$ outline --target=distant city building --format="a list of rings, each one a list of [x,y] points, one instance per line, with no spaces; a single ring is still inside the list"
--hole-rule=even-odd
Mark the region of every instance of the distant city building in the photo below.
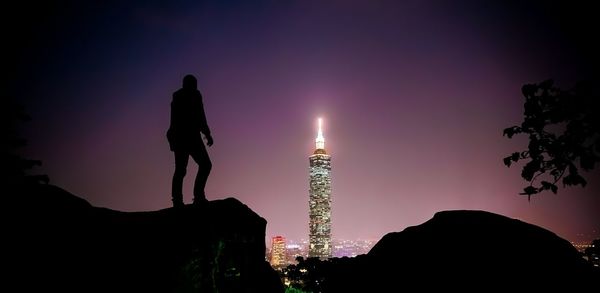
[[[591,244],[585,251],[586,258],[596,267],[600,267],[600,239],[595,239]]]
[[[288,262],[287,261],[286,249],[285,238],[281,236],[276,236],[272,238],[270,262],[271,266],[275,268],[281,268],[287,266]]]
[[[322,121],[319,117],[318,121],[319,125],[316,141],[316,149],[309,158],[310,168],[309,209],[309,257],[317,257],[323,259],[332,257],[331,236],[331,158],[326,152],[324,146],[324,139],[322,129]]]
[[[286,246],[286,252],[287,260],[288,264],[295,264],[297,263],[296,258],[299,257],[306,257],[306,249],[300,244],[292,243],[288,243]]]
[[[286,240],[286,247],[288,260],[288,264],[297,264],[296,258],[299,257],[307,258],[308,256],[308,251],[309,243],[308,239],[301,239],[298,241],[287,239]]]
[[[378,241],[374,240],[359,239],[355,240],[341,239],[331,239],[332,257],[355,257],[359,255],[368,253],[371,249]],[[308,257],[309,240],[303,239],[297,241],[289,239],[286,239],[286,249],[288,265],[297,263],[296,258],[301,257],[305,258]]]
[[[341,240],[337,239],[332,241],[333,243],[333,257],[355,257],[359,255],[368,253],[373,246],[377,242],[370,240]]]

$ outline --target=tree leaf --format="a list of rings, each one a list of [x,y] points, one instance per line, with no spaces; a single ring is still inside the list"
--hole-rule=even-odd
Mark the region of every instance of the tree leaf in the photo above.
[[[523,169],[521,175],[525,180],[530,181],[532,180],[535,174],[539,169],[539,161],[537,160],[533,160],[529,162],[523,167]]]
[[[511,156],[511,160],[515,162],[517,162],[518,161],[520,157],[520,153],[518,152],[514,152]]]
[[[533,186],[528,186],[522,190],[525,191],[519,194],[523,195],[527,195],[529,196],[538,193],[538,189]]]
[[[544,81],[539,84],[539,87],[543,89],[550,89],[552,87],[553,83],[553,79],[549,79]]]
[[[585,187],[587,184],[587,182],[582,176],[578,175],[579,179],[578,183],[583,187]]]
[[[551,187],[553,184],[549,182],[545,181],[541,181],[542,188],[545,189],[550,189],[550,185]]]
[[[594,169],[596,158],[593,156],[588,155],[590,154],[582,154],[580,158],[580,164],[581,168],[587,171]]]
[[[522,132],[522,129],[519,127],[517,126],[514,126],[504,129],[503,134],[503,136],[507,136],[509,139],[513,137],[514,135]]]
[[[587,185],[587,181],[580,175],[577,173],[572,173],[563,178],[563,184],[566,186],[573,186],[580,185],[583,187],[585,187]]]
[[[534,95],[537,90],[537,86],[532,84],[525,84],[524,86],[523,84],[521,91],[522,89],[522,94],[526,97],[528,97]]]
[[[504,164],[508,167],[510,167],[512,161],[511,157],[513,156],[507,156],[509,157],[505,157],[503,160]]]
[[[541,183],[543,191],[544,190],[550,190],[555,194],[557,193],[558,187],[554,184],[546,181],[542,181]]]

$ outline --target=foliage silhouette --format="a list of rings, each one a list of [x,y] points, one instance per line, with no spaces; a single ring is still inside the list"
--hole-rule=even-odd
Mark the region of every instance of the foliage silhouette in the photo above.
[[[595,103],[599,99],[598,90],[594,82],[580,82],[573,88],[569,90],[562,90],[554,86],[552,79],[536,84],[527,84],[522,87],[522,92],[525,97],[524,110],[524,119],[521,124],[504,129],[503,135],[511,138],[517,134],[527,134],[530,141],[526,150],[513,153],[503,159],[504,164],[509,167],[515,162],[526,161],[521,173],[521,177],[530,183],[520,194],[530,196],[548,190],[556,194],[558,190],[557,184],[562,180],[563,186],[586,186],[587,182],[578,170],[590,171],[595,168],[596,164],[600,160],[599,123],[598,109]]]
[[[41,161],[26,159],[19,154],[19,150],[23,147],[27,145],[27,140],[22,138],[18,133],[19,124],[25,122],[32,120],[26,113],[24,107],[8,99],[3,102],[0,115],[1,119],[0,124],[2,128],[1,132],[2,140],[0,145],[0,149],[2,164],[2,181],[6,180],[6,183],[10,185],[17,185],[37,183],[48,183],[49,179],[47,175],[32,175],[28,174],[28,170],[41,165]]]
[[[332,280],[336,280],[342,278],[348,273],[347,269],[352,261],[349,257],[335,258],[337,257],[322,260],[316,257],[311,257],[307,258],[301,257],[296,257],[297,264],[290,265],[283,269],[282,273],[290,282],[290,287],[301,292],[336,292],[335,288],[331,285]]]

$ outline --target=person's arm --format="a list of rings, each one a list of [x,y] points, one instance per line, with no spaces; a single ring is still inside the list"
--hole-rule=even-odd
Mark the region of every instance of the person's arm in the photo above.
[[[173,99],[170,105],[170,122],[169,127],[167,131],[167,139],[169,143],[170,150],[173,151],[175,150],[174,133],[175,122],[176,108],[174,101],[175,101],[174,97],[173,95]]]
[[[207,122],[206,116],[203,105],[202,97],[200,94],[200,130],[205,136],[207,140],[207,145],[212,147],[213,143],[213,139],[211,135],[210,129]]]
[[[171,130],[173,128],[174,124],[175,111],[174,102],[172,101],[170,105],[170,121],[169,130]]]

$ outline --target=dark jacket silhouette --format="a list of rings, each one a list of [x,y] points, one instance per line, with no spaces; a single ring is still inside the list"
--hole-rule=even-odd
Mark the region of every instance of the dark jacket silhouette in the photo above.
[[[201,133],[206,137],[208,146],[212,146],[213,142],[207,122],[202,100],[202,96],[197,87],[197,82],[195,77],[191,75],[186,75],[183,80],[183,87],[175,92],[171,104],[171,112],[170,125],[167,135],[171,151],[173,151],[175,156],[175,170],[172,183],[172,198],[174,206],[179,206],[183,205],[183,190],[182,192],[183,181],[186,171],[190,155],[198,165],[198,171],[194,185],[194,203],[202,203],[206,201],[204,190],[212,165],[204,144]]]

